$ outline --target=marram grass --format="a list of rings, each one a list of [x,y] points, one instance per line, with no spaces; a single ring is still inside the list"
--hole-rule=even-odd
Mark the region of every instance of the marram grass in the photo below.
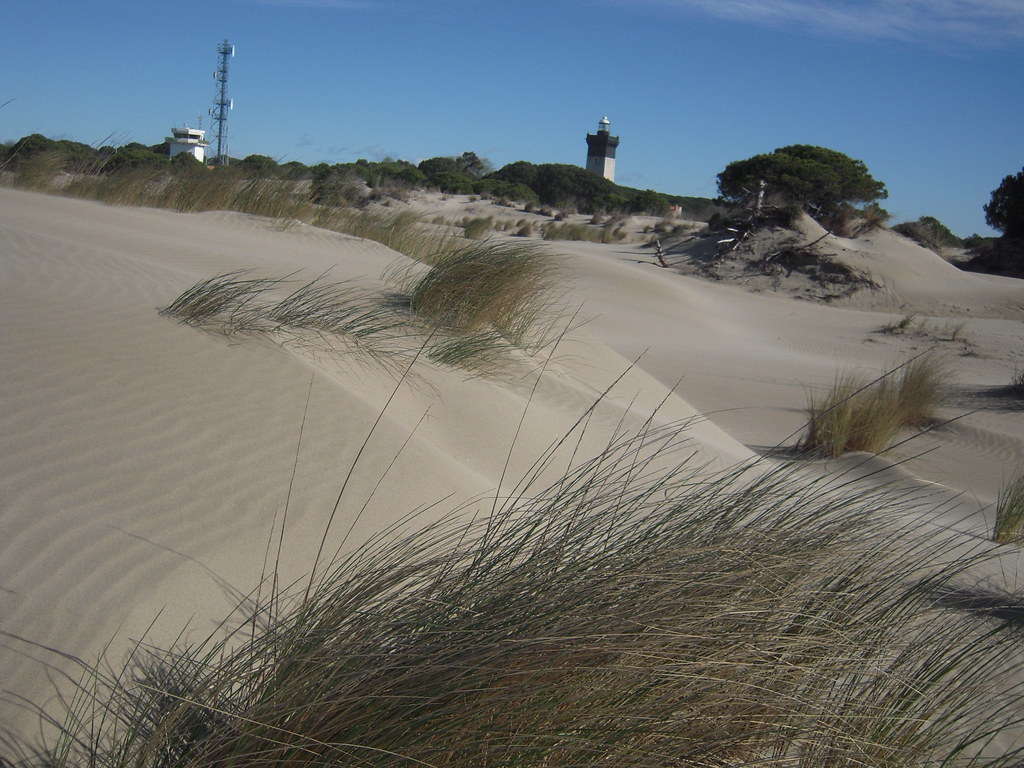
[[[1011,480],[1000,491],[996,505],[996,516],[993,532],[993,540],[998,543],[1024,543],[1024,472]]]
[[[360,353],[396,372],[422,342],[429,360],[477,373],[496,372],[515,347],[533,353],[548,343],[559,315],[553,299],[554,272],[547,253],[535,244],[490,240],[469,244],[440,257],[427,271],[403,268],[397,276],[409,294],[404,297],[389,297],[362,289],[349,282],[330,282],[325,275],[297,284],[292,274],[281,278],[252,277],[245,271],[226,273],[195,283],[160,312],[187,324],[229,334],[265,334],[286,345],[335,348],[335,340],[348,352]]]
[[[1020,761],[1021,653],[1018,630],[938,603],[983,556],[952,547],[949,534],[895,521],[920,509],[913,500],[777,470],[756,476],[757,465],[710,477],[687,464],[685,434],[675,427],[620,437],[601,454],[543,488],[531,483],[553,452],[487,517],[456,514],[406,535],[387,530],[323,570],[306,597],[271,593],[251,608],[253,619],[231,637],[173,649],[138,647],[124,672],[88,666],[53,740],[8,760],[19,766],[134,768],[329,766],[549,767],[554,766],[750,766],[823,767],[1012,766]]]
[[[809,394],[807,432],[800,445],[802,449],[834,457],[853,451],[880,452],[889,447],[900,430],[907,427],[918,428],[926,426],[936,418],[936,410],[948,386],[948,371],[940,359],[926,354],[913,359],[873,381],[850,374],[837,376],[829,391]]]

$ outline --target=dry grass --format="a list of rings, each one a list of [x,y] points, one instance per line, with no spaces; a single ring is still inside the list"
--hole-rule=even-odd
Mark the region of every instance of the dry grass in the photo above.
[[[996,518],[993,531],[993,540],[998,543],[1019,543],[1024,537],[1024,473],[1009,482],[1000,492],[996,506]]]
[[[96,200],[110,204],[166,208],[183,212],[230,210],[273,218],[283,229],[301,222],[379,242],[414,259],[430,263],[465,242],[451,234],[422,226],[418,217],[411,212],[383,213],[362,209],[326,207],[312,204],[298,183],[277,179],[246,178],[241,170],[232,167],[220,168],[197,168],[174,171],[165,169],[139,168],[108,174],[82,175],[74,178],[60,190],[62,194]],[[60,168],[42,155],[39,163],[26,163],[16,184],[44,191],[56,191],[54,176]]]
[[[312,218],[314,206],[298,192],[295,183],[276,179],[246,178],[242,172],[232,168],[198,168],[175,171],[151,168],[133,169],[111,174],[78,176],[62,190],[64,194],[98,200],[110,204],[166,208],[182,212],[195,212],[215,210],[230,210],[273,218],[285,225]]]
[[[366,210],[331,208],[319,208],[311,222],[315,226],[376,241],[415,260],[431,264],[463,245],[466,241],[450,233],[422,226],[419,217],[410,211],[403,211],[396,213],[379,213]]]
[[[887,448],[902,428],[909,427],[920,428],[931,423],[948,384],[948,371],[939,359],[931,355],[922,355],[872,382],[862,377],[848,375],[838,376],[831,388],[823,393],[809,394],[807,434],[800,443],[800,449],[834,457],[853,451],[881,452]]]
[[[545,487],[535,487],[536,469],[485,519],[454,516],[405,536],[387,530],[323,571],[305,597],[269,590],[239,630],[228,638],[166,651],[140,646],[124,672],[88,666],[55,741],[24,764],[41,767],[168,768],[360,765],[522,768],[583,765],[622,768],[742,766],[809,768],[1012,767],[1021,752],[992,739],[1011,738],[1019,713],[1020,636],[1005,624],[937,606],[936,594],[958,591],[957,575],[980,560],[945,541],[951,534],[920,532],[920,522],[895,527],[895,516],[913,511],[914,502],[777,470],[754,479],[740,470],[707,478],[679,458],[689,451],[682,431],[649,429],[617,440],[602,453]]]

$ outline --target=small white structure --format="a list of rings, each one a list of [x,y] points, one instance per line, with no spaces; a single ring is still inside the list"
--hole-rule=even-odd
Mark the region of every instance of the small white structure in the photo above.
[[[205,138],[205,130],[186,127],[171,129],[172,136],[165,138],[169,145],[169,157],[173,159],[178,154],[188,153],[201,163],[205,162],[205,150],[209,145]]]
[[[587,134],[587,140],[588,150],[586,166],[587,170],[614,182],[616,149],[619,144],[619,137],[610,135],[610,120],[604,116],[598,123],[598,130],[596,134]]]

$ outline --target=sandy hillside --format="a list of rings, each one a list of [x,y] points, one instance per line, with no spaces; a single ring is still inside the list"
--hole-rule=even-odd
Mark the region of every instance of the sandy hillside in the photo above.
[[[233,599],[222,583],[246,590],[258,580],[272,520],[282,509],[298,454],[283,568],[293,578],[307,572],[345,474],[396,379],[358,356],[324,348],[286,349],[265,339],[229,339],[178,324],[156,312],[192,284],[215,274],[245,268],[271,276],[324,272],[373,288],[399,255],[376,243],[298,225],[285,231],[262,219],[227,213],[189,214],[122,208],[0,189],[0,368],[0,629],[89,658],[116,632],[122,648],[162,611],[149,637],[164,641],[190,620],[193,634],[208,632]],[[850,247],[850,257],[870,261],[893,311],[801,301],[661,270],[639,245],[556,242],[551,245],[565,277],[566,306],[579,306],[587,324],[570,335],[536,389],[506,475],[517,479],[542,450],[571,426],[634,357],[641,359],[596,411],[580,455],[594,452],[621,425],[636,428],[663,399],[659,423],[697,417],[691,437],[701,459],[725,466],[791,441],[802,423],[806,388],[828,384],[840,368],[876,371],[933,345],[948,358],[957,386],[943,413],[975,412],[900,449],[893,459],[931,451],[903,466],[904,475],[963,494],[951,517],[968,535],[984,535],[997,489],[1024,461],[1024,406],[1001,393],[1016,367],[1024,367],[1023,282],[970,275],[926,259],[903,240],[884,233]],[[520,359],[506,376],[468,379],[463,372],[420,363],[387,410],[343,498],[326,550],[352,546],[421,508],[420,522],[468,499],[484,513],[492,502],[481,496],[497,487],[539,366]],[[0,720],[24,728],[32,719],[12,704],[17,695],[39,696],[47,684],[36,650],[12,640],[0,650],[6,699]],[[879,331],[899,318],[904,305],[924,308],[912,332],[896,335]],[[401,452],[378,491],[381,471]],[[301,446],[296,446],[309,392]]]

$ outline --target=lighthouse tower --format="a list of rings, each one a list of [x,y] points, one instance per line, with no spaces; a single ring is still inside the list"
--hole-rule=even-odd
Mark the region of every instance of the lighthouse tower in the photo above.
[[[615,170],[615,159],[616,149],[619,143],[619,137],[610,135],[610,122],[607,116],[599,120],[597,134],[587,134],[586,140],[588,148],[586,169],[609,180],[614,182]]]

